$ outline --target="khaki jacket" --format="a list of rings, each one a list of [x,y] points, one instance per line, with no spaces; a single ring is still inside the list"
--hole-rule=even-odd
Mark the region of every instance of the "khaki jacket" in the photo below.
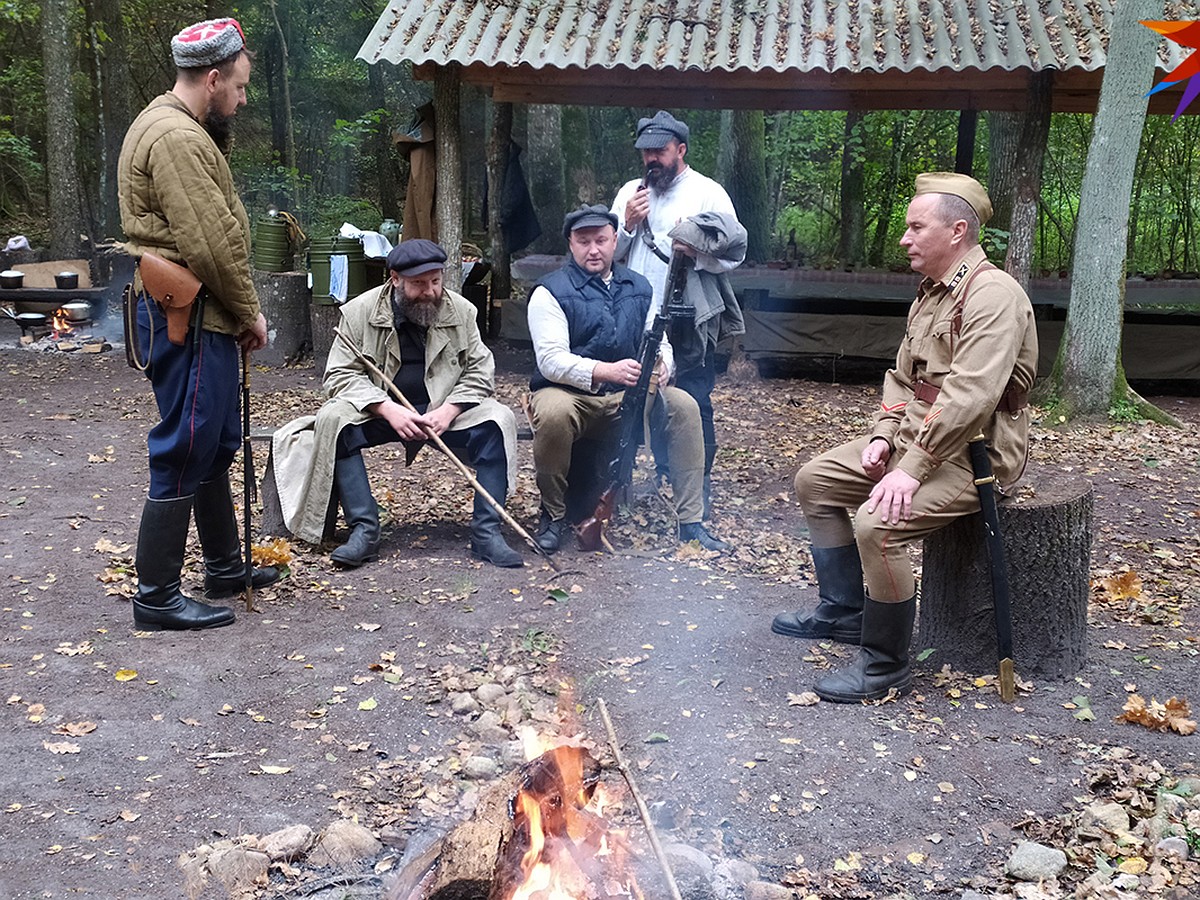
[[[238,335],[254,323],[260,310],[250,271],[250,228],[247,213],[238,196],[228,162],[206,130],[175,94],[168,92],[154,99],[136,118],[126,135],[118,162],[117,180],[122,227],[128,239],[124,247],[136,258],[148,249],[172,261],[187,265],[208,289],[203,326],[208,331]]]
[[[380,382],[367,372],[341,340],[335,338],[327,361],[324,386],[329,398],[315,416],[301,417],[276,430],[273,440],[274,471],[285,523],[294,535],[313,544],[320,542],[332,489],[337,437],[345,426],[365,422],[373,416],[365,408],[391,398]],[[483,342],[477,327],[475,307],[460,295],[447,290],[440,315],[427,332],[425,354],[425,384],[432,409],[444,403],[475,404],[455,418],[450,430],[462,430],[493,420],[502,430],[508,465],[508,489],[511,494],[516,482],[516,421],[512,410],[494,400],[494,356]],[[342,305],[340,328],[391,381],[401,367],[400,348],[393,321],[390,283],[368,291]]]
[[[1012,413],[996,409],[1009,382],[1027,395],[1036,377],[1038,347],[1032,307],[1027,296],[1014,279],[998,268],[976,271],[987,259],[978,245],[938,281],[926,277],[909,312],[907,326],[894,366],[885,377],[881,406],[876,415],[873,436],[886,438],[899,456],[898,467],[924,484],[947,460],[970,469],[968,441],[982,431],[987,437],[989,453],[998,484],[1003,488],[1018,480],[1024,469],[1028,446],[1029,408]],[[914,397],[913,384],[919,379],[941,388],[933,404]],[[955,308],[963,298],[960,329],[954,326]]]

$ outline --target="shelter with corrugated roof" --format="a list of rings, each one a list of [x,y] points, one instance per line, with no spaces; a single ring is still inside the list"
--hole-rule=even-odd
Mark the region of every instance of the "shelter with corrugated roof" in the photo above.
[[[1022,110],[1030,74],[1053,70],[1052,110],[1091,113],[1096,107],[1115,0],[923,0],[871,3],[860,0],[482,0],[393,0],[378,20],[357,55],[367,62],[412,62],[418,77],[432,77],[435,67],[458,64],[465,82],[486,86],[496,102],[626,105],[688,107],[774,109],[903,109]],[[1160,67],[1171,69],[1184,58],[1177,44],[1162,42]],[[1161,93],[1150,99],[1150,112],[1172,112],[1178,98]]]

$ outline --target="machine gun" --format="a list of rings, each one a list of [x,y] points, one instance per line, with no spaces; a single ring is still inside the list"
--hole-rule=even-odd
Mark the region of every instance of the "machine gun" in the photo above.
[[[611,519],[621,494],[630,485],[641,435],[646,405],[656,373],[659,351],[668,323],[674,316],[694,316],[694,309],[682,302],[691,258],[675,251],[671,257],[668,273],[667,292],[663,308],[655,315],[650,329],[644,333],[639,353],[640,373],[635,385],[625,390],[619,409],[619,437],[615,453],[605,472],[605,487],[592,514],[576,526],[580,546],[586,550],[597,550],[604,544],[603,525]]]

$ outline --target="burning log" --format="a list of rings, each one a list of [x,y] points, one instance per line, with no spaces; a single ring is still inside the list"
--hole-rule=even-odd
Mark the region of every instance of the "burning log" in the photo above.
[[[624,832],[613,828],[604,817],[599,764],[581,747],[561,746],[544,753],[504,779],[484,795],[471,819],[454,828],[443,840],[435,863],[430,867],[430,853],[420,854],[415,864],[428,872],[404,872],[395,884],[404,888],[386,893],[388,900],[628,900],[642,897],[630,864],[631,853]]]

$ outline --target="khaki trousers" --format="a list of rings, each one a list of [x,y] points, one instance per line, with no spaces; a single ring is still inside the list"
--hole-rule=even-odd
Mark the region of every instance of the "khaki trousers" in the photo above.
[[[533,451],[537,482],[543,507],[552,519],[561,519],[566,515],[565,496],[574,443],[580,438],[600,435],[616,426],[623,392],[596,395],[580,393],[556,387],[546,387],[533,392],[530,402],[534,432]],[[677,515],[681,525],[701,522],[703,512],[704,443],[698,406],[691,396],[675,387],[659,388],[667,410],[666,430],[671,470],[671,480]]]
[[[865,504],[875,483],[862,471],[861,456],[870,439],[862,438],[825,452],[802,467],[795,477],[796,496],[806,516],[813,547],[832,548],[857,543],[862,562],[868,595],[879,603],[907,600],[915,594],[915,580],[906,548],[962,516],[977,512],[980,507],[973,475],[965,460],[946,460],[913,495],[912,519],[893,525],[884,524],[878,510],[868,514]],[[888,472],[895,468],[900,456],[894,453],[888,464]]]

